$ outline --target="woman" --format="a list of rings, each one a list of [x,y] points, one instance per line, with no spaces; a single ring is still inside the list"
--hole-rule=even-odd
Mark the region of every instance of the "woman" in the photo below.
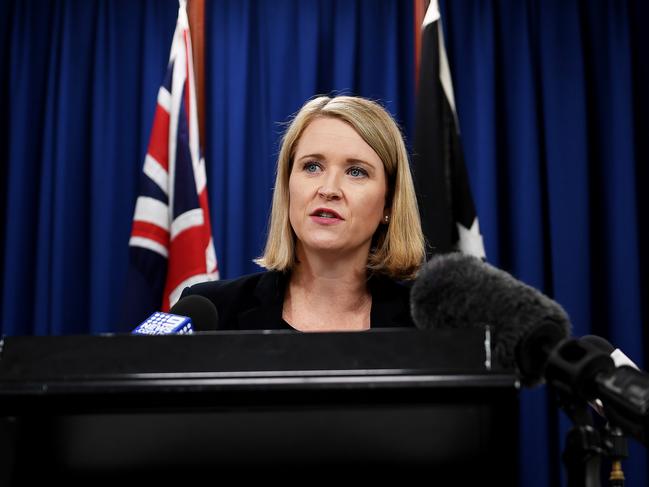
[[[406,149],[399,129],[388,113],[376,103],[359,97],[342,96],[330,98],[322,96],[308,101],[295,116],[284,135],[278,161],[269,232],[264,254],[255,261],[268,271],[230,280],[207,282],[185,289],[182,296],[198,294],[209,298],[218,308],[220,329],[293,329],[301,331],[355,331],[378,327],[413,326],[409,311],[409,287],[401,281],[413,279],[424,258],[424,243]]]

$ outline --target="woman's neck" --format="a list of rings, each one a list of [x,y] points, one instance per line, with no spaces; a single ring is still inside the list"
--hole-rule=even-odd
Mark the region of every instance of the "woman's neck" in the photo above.
[[[341,304],[345,301],[349,301],[350,305],[343,308],[353,308],[353,303],[357,303],[360,298],[368,294],[366,282],[367,281],[365,268],[360,271],[353,269],[315,269],[299,264],[292,271],[289,285],[294,289],[299,288],[304,294],[314,296],[326,297]]]
[[[298,264],[294,267],[291,277],[291,284],[296,284],[307,292],[323,296],[338,297],[349,297],[352,302],[367,294],[367,253],[358,252],[346,257],[339,254],[307,251],[298,243],[297,252]]]
[[[293,268],[285,296],[283,316],[292,326],[305,331],[312,330],[360,330],[369,328],[369,319],[371,307],[371,296],[367,287],[366,261],[355,263],[338,259],[327,260],[302,254],[298,255],[299,263]]]

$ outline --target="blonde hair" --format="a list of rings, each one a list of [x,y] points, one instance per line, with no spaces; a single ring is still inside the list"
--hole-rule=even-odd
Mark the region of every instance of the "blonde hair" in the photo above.
[[[263,254],[254,261],[259,265],[269,270],[290,271],[296,263],[295,248],[296,237],[289,221],[289,180],[297,144],[305,128],[317,117],[331,117],[348,123],[376,153],[383,163],[388,183],[386,207],[390,208],[390,221],[388,225],[380,224],[375,232],[368,260],[368,270],[398,279],[412,279],[423,262],[425,255],[424,240],[407,153],[401,132],[392,117],[377,103],[360,97],[346,96],[329,97],[320,96],[306,102],[292,120],[282,139],[281,147],[277,162],[277,169],[267,241]]]

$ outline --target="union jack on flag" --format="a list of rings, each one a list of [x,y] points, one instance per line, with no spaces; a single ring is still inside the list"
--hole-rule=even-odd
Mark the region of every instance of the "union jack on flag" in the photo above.
[[[184,288],[195,283],[220,278],[210,225],[206,179],[205,162],[200,153],[198,122],[191,42],[185,2],[181,1],[166,74],[158,93],[157,104],[133,219],[132,231],[129,243],[130,261],[129,280],[135,273],[138,286],[148,286],[148,290],[140,289],[127,299],[132,302],[137,301],[136,296],[150,295],[149,306],[157,299],[159,303],[152,307],[166,312],[175,304]],[[128,282],[131,289],[134,283]]]

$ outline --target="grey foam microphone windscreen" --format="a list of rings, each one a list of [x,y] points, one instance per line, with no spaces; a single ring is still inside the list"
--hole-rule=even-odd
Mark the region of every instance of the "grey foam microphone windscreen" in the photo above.
[[[532,385],[540,381],[550,349],[570,334],[570,323],[567,313],[557,302],[507,273],[475,257],[459,253],[451,253],[434,257],[422,268],[411,290],[411,313],[416,326],[421,329],[473,328],[488,325],[492,328],[495,357],[504,368],[518,369],[524,385]]]

